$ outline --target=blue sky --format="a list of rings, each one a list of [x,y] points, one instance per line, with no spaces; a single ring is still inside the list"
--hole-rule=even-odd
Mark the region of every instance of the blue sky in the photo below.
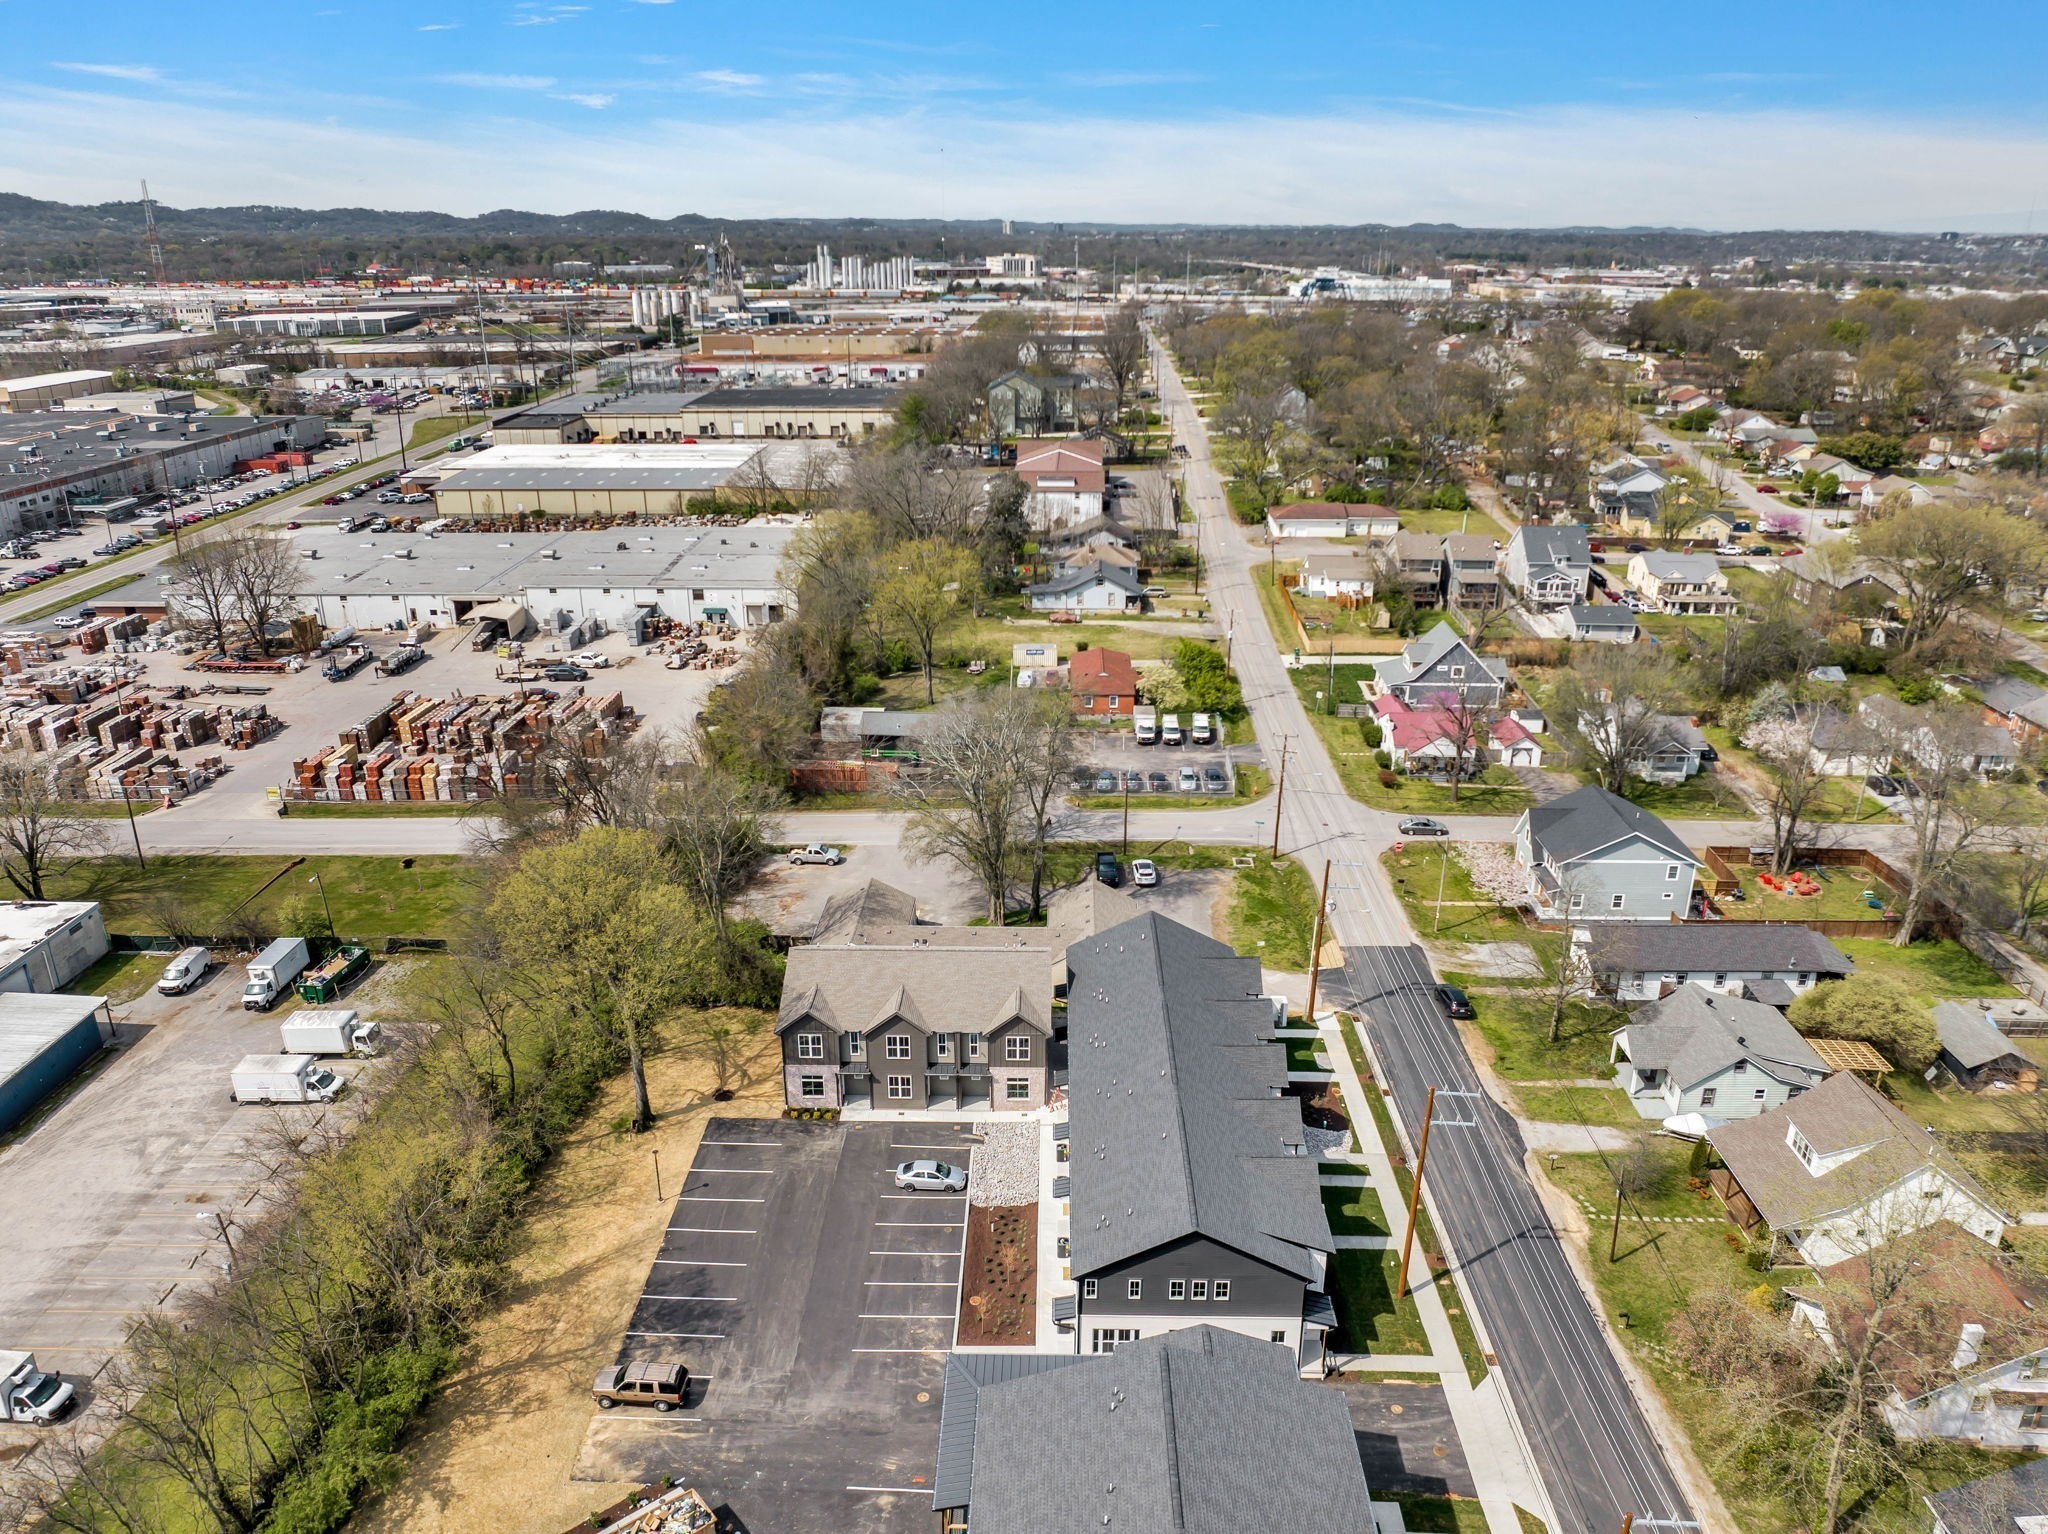
[[[2012,63],[2048,57],[2048,8],[1964,2],[1931,14],[1895,0],[1737,8],[1601,3],[1141,3],[1029,13],[955,5],[712,5],[700,0],[112,0],[86,6],[0,0],[0,189],[79,202],[130,196],[140,176],[168,204],[247,202],[482,210],[615,207],[655,214],[924,216],[1278,222],[2021,228],[2048,182],[2048,120]]]

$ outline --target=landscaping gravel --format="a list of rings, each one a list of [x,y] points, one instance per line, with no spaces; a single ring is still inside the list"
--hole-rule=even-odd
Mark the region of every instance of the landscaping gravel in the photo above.
[[[1035,1121],[1024,1123],[993,1123],[981,1128],[982,1141],[973,1154],[969,1197],[972,1204],[985,1207],[1035,1204],[1040,1188],[1040,1141],[1045,1128]]]
[[[1349,1130],[1328,1130],[1304,1125],[1304,1143],[1312,1155],[1319,1156],[1330,1150],[1341,1150],[1348,1147],[1351,1137]]]

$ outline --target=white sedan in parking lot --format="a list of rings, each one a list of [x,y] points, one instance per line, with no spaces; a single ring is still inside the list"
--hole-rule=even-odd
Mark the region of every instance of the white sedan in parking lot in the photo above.
[[[894,1169],[893,1179],[896,1187],[921,1191],[946,1192],[962,1192],[967,1188],[968,1176],[965,1169],[934,1160],[905,1161]]]

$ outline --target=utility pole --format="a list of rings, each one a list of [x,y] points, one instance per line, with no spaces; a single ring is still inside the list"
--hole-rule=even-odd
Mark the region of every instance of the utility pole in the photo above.
[[[1125,776],[1123,780],[1123,796],[1121,846],[1122,855],[1128,858],[1129,832],[1130,793],[1129,777]]]
[[[1288,746],[1288,737],[1282,736],[1282,751],[1278,775],[1274,816],[1274,829],[1271,856],[1277,860],[1280,837],[1281,813],[1283,808]]]
[[[1615,1204],[1610,1236],[1609,1262],[1612,1264],[1618,1261],[1618,1238],[1623,1202],[1623,1191],[1621,1183],[1617,1179],[1615,1194]]]
[[[1396,1272],[1394,1298],[1398,1300],[1409,1295],[1408,1267],[1422,1189],[1437,1089],[1434,1085],[1428,1087],[1424,1116],[1399,1265]]]
[[[1307,1005],[1307,1022],[1312,1029],[1315,1025],[1315,1013],[1320,973],[1319,959],[1325,916],[1328,906],[1332,860],[1326,859],[1312,937],[1310,960],[1310,986]]]

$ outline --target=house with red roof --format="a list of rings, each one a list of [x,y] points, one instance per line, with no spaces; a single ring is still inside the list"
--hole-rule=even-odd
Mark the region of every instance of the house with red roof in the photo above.
[[[1069,685],[1075,712],[1086,717],[1109,717],[1130,716],[1136,701],[1137,680],[1131,656],[1123,652],[1092,648],[1075,653],[1068,667]]]
[[[1270,538],[1330,538],[1363,537],[1390,539],[1400,530],[1399,515],[1393,510],[1381,505],[1326,502],[1298,502],[1269,509],[1265,520]]]
[[[1372,700],[1383,731],[1383,744],[1396,770],[1434,774],[1451,766],[1463,751],[1478,759],[1466,762],[1468,771],[1496,763],[1517,767],[1542,767],[1542,748],[1534,736],[1513,718],[1502,715],[1477,728],[1480,738],[1473,740],[1474,725],[1453,696],[1445,695],[1442,707],[1429,702],[1413,707],[1391,692]]]
[[[1015,471],[1028,490],[1024,513],[1028,524],[1036,532],[1051,532],[1102,517],[1107,485],[1103,443],[1099,440],[1074,438],[1070,439],[1027,439],[1017,445]]]

